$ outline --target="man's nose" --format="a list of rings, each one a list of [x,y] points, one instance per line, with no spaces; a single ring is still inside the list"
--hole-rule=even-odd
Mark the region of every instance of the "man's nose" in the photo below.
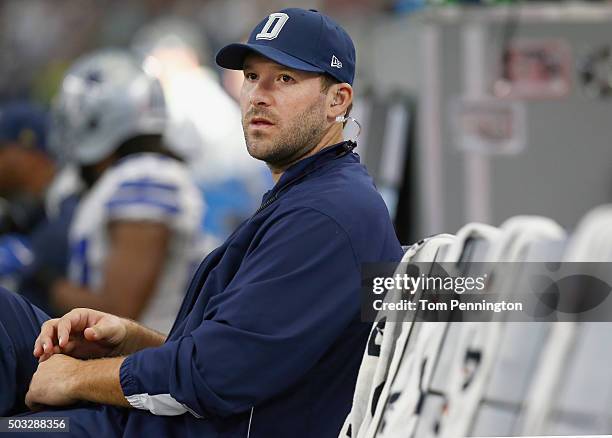
[[[254,88],[251,93],[250,100],[250,105],[260,107],[263,106],[270,106],[272,100],[269,91],[262,83],[258,83]]]

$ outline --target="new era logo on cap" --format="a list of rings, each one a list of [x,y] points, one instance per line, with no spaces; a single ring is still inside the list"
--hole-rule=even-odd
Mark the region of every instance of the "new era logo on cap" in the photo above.
[[[355,49],[351,38],[341,26],[329,17],[316,11],[296,8],[288,8],[268,15],[254,28],[247,42],[230,44],[219,51],[216,58],[217,64],[226,68],[241,70],[248,54],[256,53],[282,65],[298,70],[321,73],[327,73],[341,82],[353,83],[355,71]]]

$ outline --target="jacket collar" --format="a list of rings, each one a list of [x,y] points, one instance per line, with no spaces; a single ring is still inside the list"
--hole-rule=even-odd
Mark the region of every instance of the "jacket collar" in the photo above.
[[[350,141],[344,141],[325,148],[313,155],[299,161],[287,168],[275,186],[263,196],[262,202],[266,202],[269,198],[299,179],[326,163],[346,154],[351,152],[356,145]]]

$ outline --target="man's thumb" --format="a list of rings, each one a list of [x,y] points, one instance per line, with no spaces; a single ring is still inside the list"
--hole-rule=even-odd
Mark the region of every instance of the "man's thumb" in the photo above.
[[[99,323],[95,325],[86,329],[84,332],[85,337],[89,340],[101,340],[107,338],[109,335],[110,329],[103,323]]]

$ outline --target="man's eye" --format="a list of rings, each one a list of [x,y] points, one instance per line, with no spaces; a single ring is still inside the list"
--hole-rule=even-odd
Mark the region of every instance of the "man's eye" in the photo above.
[[[287,83],[288,83],[294,80],[293,79],[291,76],[284,74],[280,76],[281,81]]]
[[[249,80],[253,80],[256,79],[256,74],[251,72],[247,72],[249,73],[245,73],[245,78]]]

